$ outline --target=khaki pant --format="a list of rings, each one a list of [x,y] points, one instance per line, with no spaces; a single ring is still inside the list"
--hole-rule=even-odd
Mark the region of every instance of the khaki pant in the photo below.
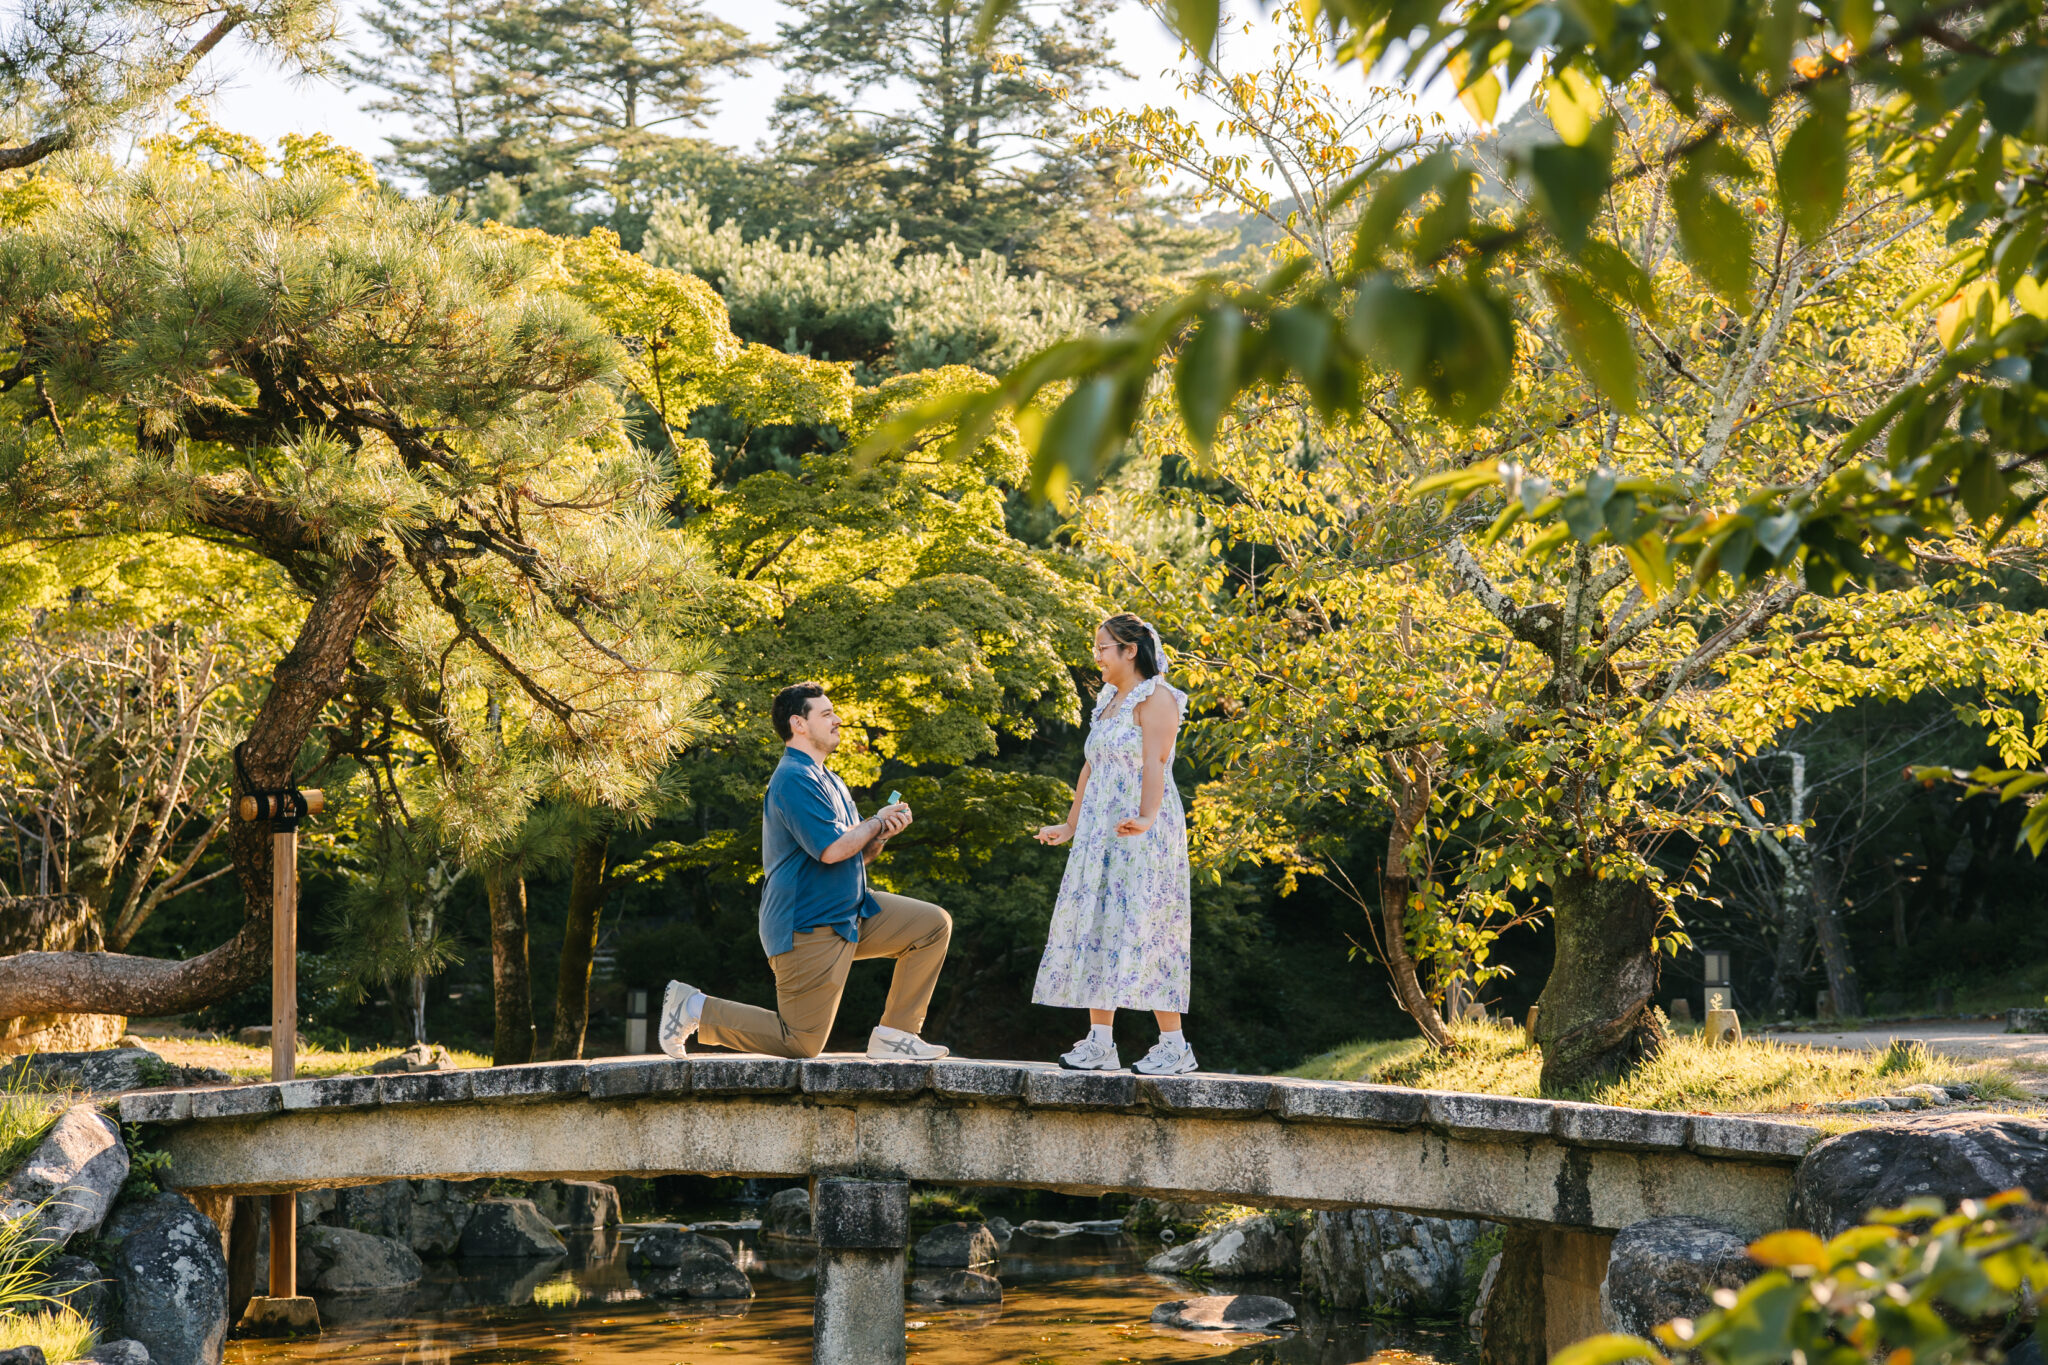
[[[949,945],[952,923],[948,912],[935,904],[878,891],[871,893],[880,907],[878,913],[859,923],[859,943],[849,943],[829,926],[795,934],[793,950],[768,959],[777,981],[777,1012],[714,997],[705,1000],[697,1035],[708,1044],[782,1057],[811,1058],[822,1052],[833,1024],[850,967],[856,959],[893,958],[896,964],[881,1024],[912,1034],[920,1030]]]

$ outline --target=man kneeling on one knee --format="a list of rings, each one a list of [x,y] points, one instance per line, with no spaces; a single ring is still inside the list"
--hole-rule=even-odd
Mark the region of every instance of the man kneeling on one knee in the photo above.
[[[671,981],[664,996],[657,1037],[664,1053],[681,1058],[692,1033],[713,1045],[784,1057],[815,1058],[825,1047],[851,965],[856,959],[889,958],[896,962],[886,1008],[866,1048],[871,1058],[933,1060],[947,1055],[948,1048],[927,1043],[918,1036],[948,948],[952,919],[939,905],[869,889],[864,869],[913,820],[910,808],[899,801],[862,820],[844,783],[824,765],[840,741],[841,723],[821,685],[805,681],[781,690],[771,713],[786,750],[767,788],[763,819],[763,860],[766,875],[760,910],[760,936],[776,981],[778,1006],[775,1011],[711,997],[691,986]]]

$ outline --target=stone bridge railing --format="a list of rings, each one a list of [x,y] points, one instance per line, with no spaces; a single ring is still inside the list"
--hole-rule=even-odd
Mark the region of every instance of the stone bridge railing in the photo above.
[[[934,1064],[829,1057],[806,1061],[709,1054],[684,1060],[641,1058],[133,1093],[120,1102],[125,1121],[160,1125],[177,1186],[235,1192],[282,1191],[413,1177],[593,1177],[684,1172],[779,1177],[833,1174],[1314,1207],[1370,1206],[1604,1233],[1649,1217],[1691,1213],[1757,1232],[1786,1222],[1795,1163],[1818,1134],[1795,1124],[1333,1082],[1213,1075],[1161,1078],[1063,1071],[1049,1065],[947,1060]]]

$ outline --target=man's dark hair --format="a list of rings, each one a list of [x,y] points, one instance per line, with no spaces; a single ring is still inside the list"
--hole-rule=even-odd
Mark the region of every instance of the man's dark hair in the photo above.
[[[775,696],[772,709],[772,723],[779,737],[786,742],[792,739],[791,718],[801,716],[807,716],[811,702],[826,695],[822,685],[811,680],[786,686]]]

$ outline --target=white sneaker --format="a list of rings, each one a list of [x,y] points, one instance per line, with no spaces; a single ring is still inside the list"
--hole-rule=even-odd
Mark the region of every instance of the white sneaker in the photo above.
[[[946,1057],[950,1053],[947,1047],[926,1042],[917,1035],[878,1024],[871,1033],[866,1053],[869,1059],[931,1061]]]
[[[1147,1054],[1134,1065],[1134,1071],[1149,1075],[1170,1075],[1192,1072],[1198,1069],[1197,1060],[1187,1042],[1171,1043],[1161,1039]]]
[[[1114,1071],[1122,1069],[1122,1064],[1114,1043],[1105,1044],[1097,1041],[1092,1037],[1085,1037],[1059,1059],[1062,1066],[1079,1070]]]
[[[666,988],[657,1027],[657,1042],[662,1052],[673,1058],[684,1058],[687,1054],[686,1042],[697,1031],[698,1021],[691,1018],[687,1007],[692,999],[703,994],[695,988],[679,981],[671,981]]]

